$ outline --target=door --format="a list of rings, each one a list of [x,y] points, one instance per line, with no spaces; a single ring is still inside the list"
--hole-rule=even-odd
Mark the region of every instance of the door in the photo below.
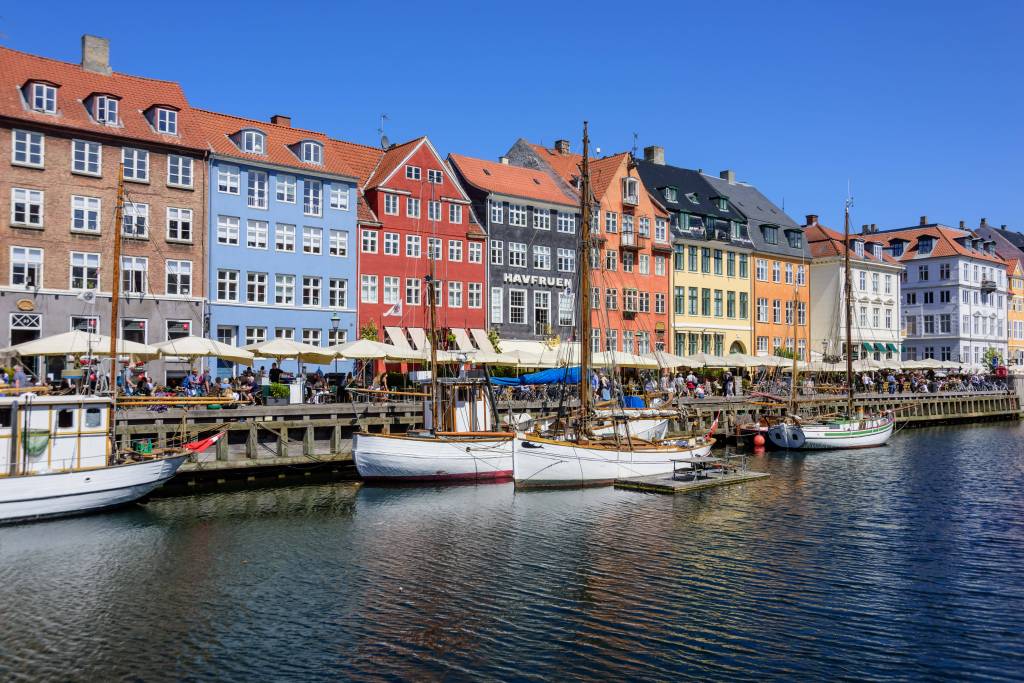
[[[550,316],[551,294],[547,291],[534,291],[534,334],[540,336],[547,336],[551,334]]]

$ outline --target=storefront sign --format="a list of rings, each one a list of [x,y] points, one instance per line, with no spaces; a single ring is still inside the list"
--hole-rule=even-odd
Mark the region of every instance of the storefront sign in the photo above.
[[[18,310],[25,312],[34,311],[34,302],[30,299],[20,299],[16,302],[16,306]]]
[[[530,285],[541,286],[556,287],[564,289],[571,289],[572,281],[567,278],[532,275],[526,275],[518,273],[511,273],[507,272],[503,274],[503,283],[510,284]]]

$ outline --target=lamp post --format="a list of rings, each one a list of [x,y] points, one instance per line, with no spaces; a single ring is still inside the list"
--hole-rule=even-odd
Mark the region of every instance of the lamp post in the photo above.
[[[330,318],[331,326],[335,342],[337,342],[337,334],[340,324],[340,317],[335,311]],[[338,357],[335,357],[334,364],[334,369],[336,377],[336,381],[340,382],[337,377],[338,371],[337,365],[338,361]]]

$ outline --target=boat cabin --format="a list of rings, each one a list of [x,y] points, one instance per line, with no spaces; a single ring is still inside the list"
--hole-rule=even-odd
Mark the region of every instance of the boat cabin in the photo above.
[[[499,430],[498,422],[495,416],[491,400],[489,383],[486,378],[462,377],[464,378],[442,378],[438,380],[441,398],[440,404],[438,432],[490,432]],[[426,430],[434,430],[432,407],[429,399],[425,401],[424,426]]]
[[[0,476],[39,474],[107,466],[110,452],[109,427],[110,400],[105,398],[81,395],[57,396],[22,394],[17,396],[0,396]]]

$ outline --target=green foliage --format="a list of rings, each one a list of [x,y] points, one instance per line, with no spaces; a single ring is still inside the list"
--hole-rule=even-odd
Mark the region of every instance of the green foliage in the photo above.
[[[360,327],[359,334],[360,339],[365,339],[375,341],[379,341],[379,331],[375,322],[373,321],[368,321]]]
[[[492,345],[497,353],[501,353],[500,345],[500,335],[498,331],[494,329],[490,329],[487,334],[489,340]]]
[[[271,383],[269,386],[269,397],[277,399],[288,399],[290,396],[290,390],[287,385],[279,383]]]
[[[785,358],[792,359],[796,357],[796,353],[787,349],[780,347],[776,347],[773,352],[776,356]]]
[[[1004,359],[997,349],[989,347],[982,356],[982,363],[987,368],[992,368],[992,359],[997,359],[999,365],[1004,365]]]

